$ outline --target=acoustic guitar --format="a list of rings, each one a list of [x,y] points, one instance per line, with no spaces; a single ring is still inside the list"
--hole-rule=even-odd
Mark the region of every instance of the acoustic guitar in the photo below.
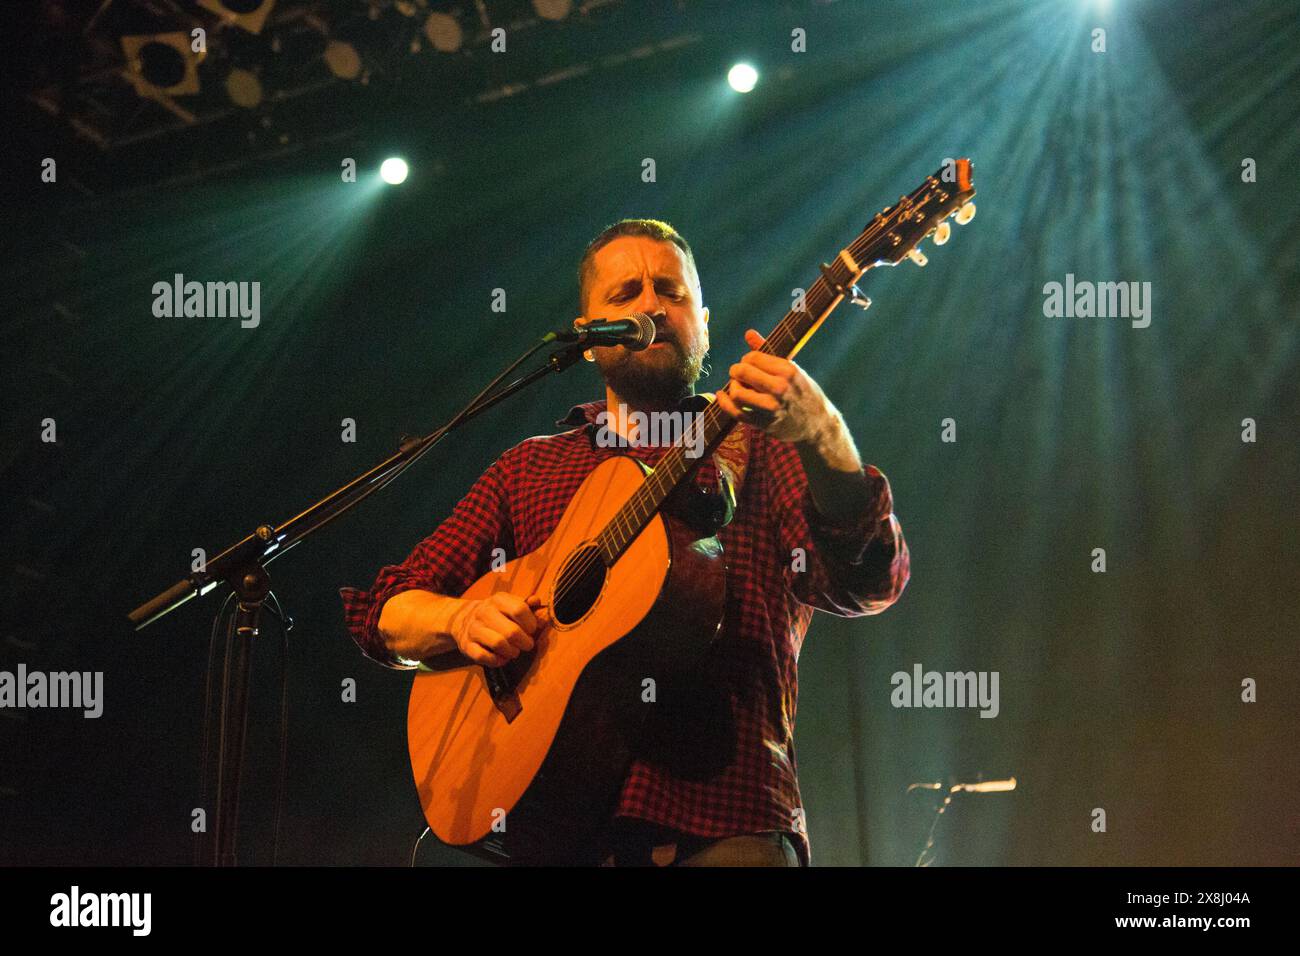
[[[440,841],[513,862],[593,863],[598,853],[622,783],[646,725],[643,680],[680,687],[695,677],[694,666],[720,630],[725,594],[726,559],[717,536],[680,517],[673,505],[697,464],[716,449],[736,422],[713,404],[693,421],[702,432],[666,451],[653,469],[628,456],[603,461],[581,484],[551,536],[540,548],[484,575],[461,596],[475,600],[503,590],[519,596],[542,595],[551,619],[535,636],[535,648],[500,668],[482,668],[455,651],[425,661],[414,680],[408,711],[408,746],[418,795],[431,831]],[[918,244],[929,235],[938,246],[950,237],[949,216],[962,225],[974,215],[972,164],[963,159],[948,161],[911,193],[875,216],[807,289],[800,309],[790,310],[767,338],[761,351],[788,358],[795,356],[841,301],[870,305],[855,284],[868,269],[909,259],[925,265]],[[705,455],[686,455],[686,446],[705,449]]]

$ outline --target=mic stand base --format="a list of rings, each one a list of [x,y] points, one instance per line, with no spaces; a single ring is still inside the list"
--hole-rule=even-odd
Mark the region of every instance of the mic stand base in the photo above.
[[[238,826],[240,785],[247,732],[248,693],[252,646],[259,633],[264,601],[270,590],[270,580],[264,567],[255,562],[230,582],[236,591],[237,602],[231,625],[228,629],[222,683],[215,820],[212,837],[212,860],[219,866],[237,866],[236,845]]]

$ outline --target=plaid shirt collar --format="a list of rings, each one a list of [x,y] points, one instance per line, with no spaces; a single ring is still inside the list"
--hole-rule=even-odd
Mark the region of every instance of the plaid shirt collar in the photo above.
[[[556,426],[569,428],[587,425],[595,426],[600,413],[608,408],[605,399],[574,405],[565,416],[555,422]],[[708,406],[709,400],[705,394],[693,394],[682,400],[678,407],[678,411],[701,412]]]

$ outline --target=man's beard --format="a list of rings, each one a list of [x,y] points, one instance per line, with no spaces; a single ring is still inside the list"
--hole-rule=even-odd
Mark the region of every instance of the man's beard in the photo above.
[[[688,350],[674,338],[664,349],[608,355],[604,349],[594,351],[604,380],[622,401],[633,407],[646,410],[675,408],[681,400],[693,393],[693,387],[701,375],[705,352],[701,350]]]

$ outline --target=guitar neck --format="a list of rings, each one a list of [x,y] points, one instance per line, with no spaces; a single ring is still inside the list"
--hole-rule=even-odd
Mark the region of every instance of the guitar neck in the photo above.
[[[974,204],[965,205],[974,194],[971,161],[961,158],[926,178],[918,188],[875,216],[856,239],[829,264],[821,265],[821,274],[804,294],[801,309],[791,309],[767,337],[760,352],[793,359],[846,296],[866,306],[854,285],[867,270],[881,264],[896,265],[909,255],[925,235],[963,206],[967,213],[956,220],[962,224],[974,215]],[[614,563],[677,486],[687,479],[697,465],[717,448],[736,422],[713,403],[697,419],[693,427],[703,435],[701,440],[680,443],[665,454],[648,478],[599,535],[597,541],[605,565]],[[704,449],[699,455],[688,457],[686,448]]]

